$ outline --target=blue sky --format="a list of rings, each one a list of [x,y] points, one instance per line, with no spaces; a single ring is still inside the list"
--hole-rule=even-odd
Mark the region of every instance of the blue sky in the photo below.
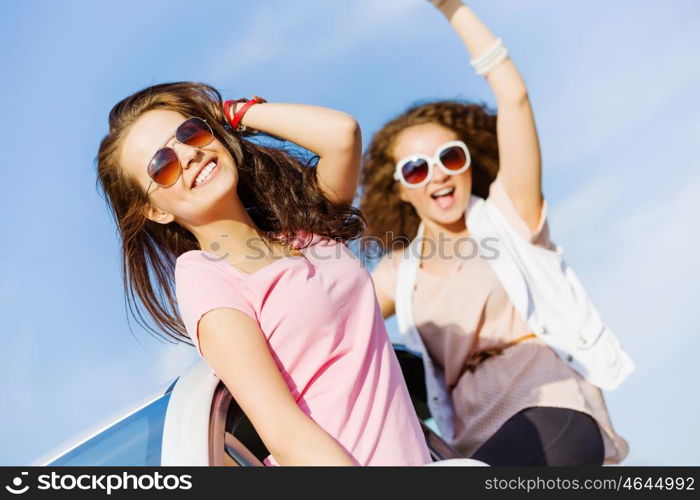
[[[95,159],[98,143],[107,130],[107,112],[119,99],[145,86],[166,81],[195,80],[213,84],[229,99],[256,93],[272,101],[305,102],[334,107],[355,115],[362,126],[365,144],[381,124],[416,100],[459,97],[494,103],[486,83],[472,73],[465,50],[442,17],[423,0],[202,1],[195,3],[173,0],[103,2],[7,0],[0,4],[1,109],[0,138],[5,155],[0,225],[5,242],[0,263],[0,294],[2,414],[0,465],[23,464],[159,389],[197,358],[192,348],[158,342],[126,317],[115,228],[95,187]],[[543,148],[544,192],[550,207],[550,229],[605,319],[638,364],[637,371],[622,387],[605,395],[615,428],[631,443],[627,464],[700,464],[697,392],[700,309],[700,262],[697,258],[700,193],[700,68],[695,51],[700,44],[700,4],[693,0],[602,1],[478,0],[470,5],[505,42],[528,84]]]

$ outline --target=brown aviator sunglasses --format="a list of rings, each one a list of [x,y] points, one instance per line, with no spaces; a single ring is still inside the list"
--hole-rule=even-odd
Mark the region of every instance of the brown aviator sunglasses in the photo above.
[[[154,181],[162,187],[168,187],[174,184],[178,179],[182,172],[183,166],[173,147],[163,147],[156,152],[150,161],[147,168],[148,173],[152,180],[149,184],[146,191],[147,196],[151,186]],[[208,145],[214,140],[214,135],[212,130],[208,123],[204,119],[197,117],[190,117],[178,126],[175,135],[175,139],[179,142],[190,146],[200,148]]]

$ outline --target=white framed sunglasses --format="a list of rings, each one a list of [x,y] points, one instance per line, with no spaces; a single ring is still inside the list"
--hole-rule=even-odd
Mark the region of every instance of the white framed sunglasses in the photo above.
[[[427,184],[432,178],[434,165],[438,166],[442,171],[449,175],[457,175],[466,171],[471,166],[471,157],[467,145],[461,140],[447,142],[438,147],[432,157],[422,154],[418,154],[405,157],[397,162],[394,175],[394,180],[398,180],[408,188],[418,188]]]

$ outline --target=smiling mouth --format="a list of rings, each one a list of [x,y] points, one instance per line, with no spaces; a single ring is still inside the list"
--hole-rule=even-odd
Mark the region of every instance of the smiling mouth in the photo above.
[[[192,187],[193,189],[197,187],[209,178],[217,166],[217,159],[213,159],[206,164],[194,179]]]

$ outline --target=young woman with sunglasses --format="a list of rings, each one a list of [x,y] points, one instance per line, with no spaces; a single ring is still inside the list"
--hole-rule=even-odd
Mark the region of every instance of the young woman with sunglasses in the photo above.
[[[100,144],[97,160],[98,178],[120,233],[124,284],[131,302],[137,294],[159,328],[143,326],[159,335],[161,331],[178,341],[190,340],[250,419],[270,453],[266,465],[417,465],[431,462],[424,437],[386,332],[370,276],[345,243],[359,235],[365,226],[358,210],[351,206],[359,175],[361,136],[356,120],[344,113],[311,105],[268,103],[260,98],[223,102],[218,91],[207,85],[189,82],[159,84],[134,93],[115,105],[109,115],[109,131]],[[251,129],[288,140],[318,155],[311,162],[265,141],[251,141]]]
[[[569,465],[619,463],[628,453],[627,443],[612,427],[601,391],[564,362],[549,346],[540,340],[518,313],[487,259],[492,253],[488,242],[472,239],[466,221],[471,196],[489,199],[521,238],[545,248],[553,248],[548,232],[546,203],[541,192],[541,159],[535,124],[525,84],[503,45],[461,0],[434,0],[435,4],[467,47],[477,74],[484,75],[496,98],[499,117],[482,105],[456,101],[436,101],[412,107],[383,126],[374,136],[365,155],[361,209],[368,222],[367,236],[382,243],[387,252],[372,274],[385,318],[396,312],[398,270],[410,247],[398,248],[395,244],[415,239],[422,223],[424,241],[412,299],[413,319],[431,362],[442,375],[448,398],[439,408],[449,408],[449,440],[461,454],[495,465]]]

